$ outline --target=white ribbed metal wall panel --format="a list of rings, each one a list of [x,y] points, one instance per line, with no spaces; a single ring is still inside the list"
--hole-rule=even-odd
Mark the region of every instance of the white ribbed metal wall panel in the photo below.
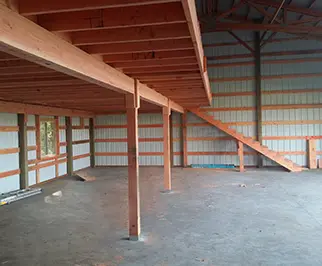
[[[96,152],[114,153],[113,156],[95,156],[97,166],[98,165],[127,165],[127,155],[115,155],[118,153],[127,153],[127,144],[126,140],[121,142],[95,142],[95,148]],[[162,114],[158,113],[152,113],[150,114],[139,114],[138,120],[139,126],[139,138],[163,138],[163,131],[162,126],[163,122]],[[127,129],[123,127],[124,128],[95,128],[95,139],[127,139]],[[96,117],[95,125],[100,126],[107,126],[111,125],[115,126],[120,125],[118,126],[126,125],[126,114],[122,115],[109,115]],[[155,153],[153,152],[162,153],[163,151],[163,141],[143,141],[139,143],[139,151],[147,153]],[[163,165],[163,155],[151,155],[145,156],[139,156],[139,165]],[[153,127],[153,125],[157,125],[157,127]]]
[[[89,129],[87,128],[83,128],[85,129],[73,129],[72,132],[72,138],[73,142],[76,141],[84,141],[89,140]],[[75,144],[73,144],[73,156],[85,155],[90,153],[90,146],[89,141],[87,143]],[[76,159],[73,160],[73,167],[74,171],[89,167],[90,165],[90,156],[87,156],[87,157]],[[74,126],[78,126],[82,125],[80,123],[81,119],[78,117],[73,117],[72,120],[72,125]],[[85,126],[85,120],[89,120],[88,119],[84,119],[84,124]],[[89,121],[86,121],[87,125]]]
[[[0,154],[0,172],[5,172],[19,169],[19,156],[18,152],[13,154]],[[0,132],[0,149],[14,148],[18,148],[19,144],[18,143],[18,132]],[[3,193],[18,189],[19,189],[19,175],[7,176],[9,177],[0,178],[0,193]],[[14,126],[14,127],[18,126],[17,115],[18,114],[0,113],[0,126]]]
[[[322,124],[314,124],[322,118],[322,108],[309,108],[295,109],[292,108],[283,110],[263,110],[263,122],[270,121],[294,121],[288,125],[263,125],[263,136],[299,136],[306,137],[322,135]],[[294,78],[268,79],[262,81],[262,91],[269,91],[280,90],[282,91],[302,89],[322,89],[322,77],[295,77]],[[273,105],[278,104],[282,105],[315,104],[322,104],[322,92],[307,92],[309,93],[267,94],[263,94],[262,99],[263,105]],[[293,64],[262,64],[262,76],[313,73],[321,73],[322,62],[304,62]],[[278,151],[289,152],[301,152],[306,153],[303,155],[287,155],[285,156],[300,165],[307,166],[308,159],[306,154],[307,150],[307,140],[302,139],[296,140],[264,140],[264,144],[273,149]],[[320,42],[313,40],[299,40],[277,43],[271,43],[266,45],[263,52],[291,51],[300,50],[311,50],[320,49],[321,45]],[[317,55],[294,55],[290,56],[276,57],[269,59],[280,58],[286,59],[301,58],[313,58]],[[286,34],[278,34],[276,38],[291,37]],[[272,162],[265,159],[265,164],[270,165],[276,165]],[[316,121],[310,124],[308,121]],[[300,121],[307,121],[303,123]]]

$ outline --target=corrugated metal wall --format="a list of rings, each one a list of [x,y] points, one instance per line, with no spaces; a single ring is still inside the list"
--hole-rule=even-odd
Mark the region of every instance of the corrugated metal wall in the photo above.
[[[282,152],[290,159],[301,165],[307,166],[307,140],[304,138],[314,136],[318,138],[322,135],[322,110],[318,104],[322,104],[322,77],[303,77],[298,74],[305,74],[318,73],[322,66],[322,62],[307,62],[292,64],[288,63],[270,64],[267,60],[283,59],[306,58],[316,57],[316,55],[286,55],[270,57],[262,57],[262,78],[263,132],[263,144],[274,150]],[[231,127],[248,136],[255,137],[255,87],[254,80],[245,78],[254,76],[254,65],[231,65],[216,67],[217,63],[231,63],[253,61],[253,57],[234,60],[233,56],[237,54],[249,54],[248,50],[240,44],[234,45],[218,46],[219,43],[227,42],[236,43],[235,39],[227,33],[212,33],[203,35],[203,40],[205,47],[205,53],[208,58],[208,71],[214,97],[210,114],[226,123],[232,123]],[[280,52],[319,49],[320,45],[318,41],[297,40],[284,42],[268,43],[261,52]],[[190,141],[188,147],[189,151],[199,152],[218,151],[236,151],[236,145],[231,141]],[[189,163],[231,163],[238,164],[237,156],[217,156],[210,158],[206,155],[189,156]],[[215,129],[206,127],[188,129],[188,137],[215,137],[223,135]],[[246,33],[238,32],[238,36],[252,46],[253,35]],[[245,165],[254,165],[256,161],[254,155],[245,156]],[[321,156],[321,139],[317,143],[318,156]],[[215,59],[223,55],[233,57],[223,60]],[[278,34],[276,38],[289,38],[287,34]],[[198,119],[190,116],[189,123],[196,123]],[[270,160],[264,160],[265,165],[275,165]],[[301,93],[297,90],[308,89],[311,91]],[[283,109],[279,107],[275,108],[271,105],[284,105]],[[289,136],[299,137],[297,139],[285,139]],[[286,105],[291,105],[288,109]],[[266,109],[265,106],[271,107]]]
[[[121,114],[119,115],[108,115],[96,117],[95,126],[95,133],[96,165],[127,165],[127,143],[126,114]],[[152,113],[150,114],[139,114],[139,154],[139,165],[155,165],[153,166],[163,165],[163,119],[161,113]],[[173,113],[172,117],[173,129],[172,127],[173,137],[174,165],[181,165],[181,159],[180,134],[181,128],[179,127],[180,121],[180,115],[176,113]]]
[[[73,146],[73,167],[74,171],[89,167],[90,165],[90,155],[89,132],[89,118],[83,119],[79,117],[73,117],[72,120],[72,124],[73,128],[72,132]]]
[[[7,176],[6,172],[12,171],[19,170],[19,155],[17,150],[18,148],[18,123],[16,114],[0,113],[0,152],[0,193],[3,193],[18,189],[19,189],[19,174],[14,174]],[[8,151],[7,149],[12,149],[12,151]]]

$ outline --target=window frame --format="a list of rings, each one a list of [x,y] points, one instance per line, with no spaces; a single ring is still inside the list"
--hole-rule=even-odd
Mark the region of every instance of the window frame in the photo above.
[[[57,146],[56,148],[57,132],[56,127],[55,118],[40,118],[39,127],[39,132],[40,132],[39,136],[40,140],[40,159],[44,159],[53,158],[57,156]],[[54,143],[53,147],[54,151],[54,153],[52,154],[48,154],[48,139],[47,124],[49,121],[52,125],[52,128]],[[42,123],[45,123],[46,132],[45,137],[46,135],[46,142],[45,140],[47,153],[46,155],[42,155],[43,148],[41,138],[42,140],[42,134],[41,129]]]

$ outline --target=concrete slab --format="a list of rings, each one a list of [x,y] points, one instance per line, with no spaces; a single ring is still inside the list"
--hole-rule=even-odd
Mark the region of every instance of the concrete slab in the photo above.
[[[221,171],[215,171],[211,169],[173,169],[173,191],[169,193],[161,193],[163,186],[163,169],[155,167],[142,167],[140,171],[141,176],[142,218],[142,236],[140,241],[129,241],[127,230],[127,168],[98,168],[91,171],[96,178],[95,182],[80,182],[70,178],[61,179],[44,185],[44,194],[0,208],[0,265],[42,265],[94,265],[98,266],[125,265],[137,266],[168,265],[299,265],[322,265],[322,171],[308,171],[294,174],[280,171],[248,171],[244,173]]]

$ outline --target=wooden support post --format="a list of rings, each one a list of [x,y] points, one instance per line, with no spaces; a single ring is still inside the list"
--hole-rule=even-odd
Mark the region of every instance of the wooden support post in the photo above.
[[[66,148],[67,156],[67,174],[70,176],[74,175],[73,174],[73,153],[72,134],[72,118],[70,117],[65,117],[66,121],[66,140],[67,144]]]
[[[89,129],[90,145],[90,165],[93,169],[95,166],[95,147],[94,130],[94,118],[90,118],[89,121]]]
[[[308,163],[309,169],[317,169],[317,161],[316,144],[316,140],[314,139],[309,139],[308,142],[308,154],[309,158],[308,159]]]
[[[164,162],[164,187],[165,191],[171,191],[171,173],[170,152],[170,119],[171,109],[168,107],[163,107],[163,136],[164,144],[163,142]]]
[[[173,167],[174,165],[174,161],[173,146],[173,113],[171,113],[170,116],[170,136],[169,134],[170,140],[170,166]]]
[[[59,120],[58,116],[56,116],[54,117],[55,125],[55,142],[56,146],[55,148],[56,152],[55,165],[55,176],[58,177],[59,175],[59,170],[58,155],[60,155],[60,144],[59,127]]]
[[[239,162],[239,166],[240,172],[244,172],[244,147],[242,142],[238,141],[237,146],[238,144],[238,150]]]
[[[139,240],[140,234],[140,204],[139,181],[139,165],[138,160],[139,156],[138,133],[138,110],[140,106],[140,98],[137,83],[137,80],[134,81],[134,94],[127,94],[126,97],[127,119],[127,134],[128,156],[128,185],[129,227],[129,240]]]
[[[255,32],[254,35],[255,44],[254,42],[255,54],[255,83],[256,105],[256,136],[257,140],[261,145],[262,143],[262,101],[261,80],[261,50],[260,43],[261,39],[260,36],[260,32]],[[258,167],[262,167],[263,165],[263,159],[261,155],[259,153],[258,158]]]
[[[187,142],[187,112],[185,112],[182,116],[182,126],[183,148],[183,167],[187,167],[188,165]]]
[[[20,189],[24,189],[28,187],[28,157],[27,136],[27,118],[26,114],[18,114],[18,123],[19,131],[18,135],[19,141],[19,158],[20,178]]]
[[[40,127],[40,117],[39,115],[35,115],[35,119],[36,133],[36,167],[38,164],[38,160],[42,159],[41,158],[41,144]],[[36,173],[36,184],[40,183],[40,172],[37,166]]]

